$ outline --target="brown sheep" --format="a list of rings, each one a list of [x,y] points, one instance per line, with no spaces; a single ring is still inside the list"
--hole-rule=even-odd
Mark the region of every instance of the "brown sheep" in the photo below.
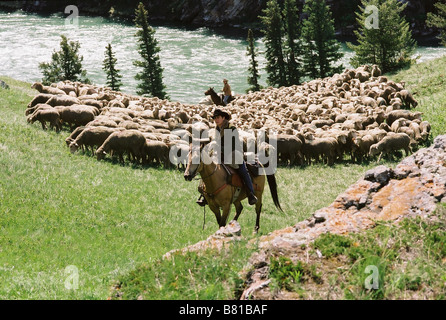
[[[37,105],[38,104],[43,103],[41,104],[46,104],[47,101],[53,97],[53,95],[51,94],[45,94],[41,93],[41,94],[36,95],[31,101],[28,105],[28,106],[26,107],[31,108]]]
[[[105,127],[95,126],[91,127],[87,127],[78,135],[74,141],[70,143],[69,147],[71,153],[75,153],[81,146],[85,146],[88,151],[88,147],[90,147],[92,152],[94,152],[93,148],[101,146],[104,142],[111,134],[118,129]]]
[[[363,135],[365,136],[355,138],[353,141],[352,154],[353,152],[353,161],[362,162],[362,161],[364,157],[368,157],[371,145],[375,144],[375,140],[373,136],[369,134]]]
[[[378,105],[375,99],[371,97],[367,96],[362,96],[361,99],[362,104],[365,106],[371,107],[372,108],[376,108]]]
[[[100,101],[93,99],[81,99],[82,103],[82,104],[87,105],[93,106],[100,110],[101,108],[102,110],[103,105],[102,101]]]
[[[405,151],[407,157],[411,151],[410,144],[410,138],[407,134],[403,133],[394,133],[396,134],[389,135],[383,138],[379,143],[373,144],[370,148],[370,155],[375,156],[379,154],[378,161],[379,162],[382,156],[386,155],[391,158],[393,153],[394,152],[402,149],[406,150]]]
[[[359,80],[361,83],[365,82],[369,80],[371,75],[370,74],[369,72],[363,71],[357,71],[355,75],[355,78]]]
[[[317,138],[313,140],[308,140],[306,139],[302,146],[302,153],[307,164],[311,164],[312,159],[319,161],[319,156],[327,160],[328,165],[333,165],[336,155],[336,151],[338,142],[333,138]]]
[[[62,82],[58,82],[60,83],[57,83],[56,87],[61,90],[65,92],[65,94],[69,95],[72,91],[75,95],[76,89],[72,84],[68,83]]]
[[[69,106],[77,104],[81,104],[79,99],[76,98],[68,95],[61,96],[57,96],[53,95],[46,103],[54,107],[57,106]]]
[[[169,146],[165,143],[161,141],[153,140],[147,140],[146,138],[146,143],[144,144],[142,156],[143,158],[143,163],[149,164],[155,161],[156,164],[163,164],[165,169],[170,166],[169,152]],[[181,148],[182,144],[175,144],[176,148]],[[186,146],[186,147],[188,151],[188,146]]]
[[[182,123],[187,124],[189,122],[190,118],[188,114],[184,111],[182,111],[177,114],[177,118],[179,118],[180,119]]]
[[[384,90],[380,93],[380,97],[384,99],[385,99],[386,102],[389,103],[391,99],[391,94],[397,92],[395,91],[397,90],[390,86],[386,86]]]
[[[41,93],[43,93],[55,95],[66,95],[66,92],[58,88],[56,88],[49,86],[45,86],[41,83],[40,82],[36,82],[30,87],[33,89],[35,89]]]
[[[133,161],[138,162],[142,157],[144,153],[144,148],[146,144],[146,140],[143,134],[136,130],[125,130],[123,131],[116,131],[111,134],[97,150],[96,153],[97,159],[98,161],[104,158],[106,154],[112,151],[115,154],[117,154],[121,163],[124,163],[124,159],[123,156],[124,152],[128,152],[130,160],[133,156]]]
[[[280,134],[277,135],[276,148],[278,159],[281,162],[286,165],[292,166],[296,164],[296,161],[299,161],[302,166],[302,153],[301,155],[302,142],[300,139],[293,135]]]
[[[418,102],[414,99],[412,95],[408,90],[405,89],[398,92],[396,92],[395,97],[399,98],[401,99],[403,108],[408,108],[406,109],[415,108],[418,104]]]
[[[90,127],[91,126],[103,126],[107,127],[114,128],[118,127],[118,124],[112,119],[107,117],[101,116],[97,116],[93,121],[89,122],[86,126]]]
[[[69,147],[70,144],[76,139],[78,135],[80,135],[85,128],[85,126],[80,126],[73,130],[69,137],[67,137],[65,141],[68,147]]]
[[[422,121],[419,126],[421,131],[421,136],[424,142],[425,141],[428,139],[431,130],[431,126],[429,122],[425,121]]]
[[[377,78],[381,76],[382,73],[380,68],[376,65],[373,65],[372,68],[371,73],[372,77],[373,77]]]
[[[27,116],[34,113],[35,111],[43,109],[53,109],[53,107],[44,103],[40,103],[34,106],[35,107],[30,107],[26,109],[25,114]]]
[[[387,115],[386,123],[390,126],[391,126],[393,122],[400,118],[404,118],[408,120],[411,120],[420,119],[422,114],[421,112],[411,112],[407,110],[396,110],[389,112]]]
[[[70,127],[71,130],[73,127],[84,126],[95,119],[95,115],[92,110],[89,110],[85,108],[76,108],[76,106],[68,106],[66,107],[62,107],[59,112],[60,114],[60,119],[63,123],[67,123]]]
[[[46,130],[47,129],[46,124],[46,122],[49,122],[50,126],[51,129],[55,128],[57,133],[61,130],[61,126],[59,112],[53,108],[49,109],[45,109],[41,109],[36,111],[31,115],[27,118],[28,123],[29,123],[33,124],[35,121],[39,121],[42,125],[42,129]]]

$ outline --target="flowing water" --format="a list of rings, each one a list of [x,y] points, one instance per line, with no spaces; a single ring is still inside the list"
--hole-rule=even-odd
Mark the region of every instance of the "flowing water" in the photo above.
[[[135,95],[137,82],[133,77],[140,70],[133,66],[133,61],[139,59],[135,34],[137,29],[132,25],[113,22],[100,17],[79,17],[77,25],[66,24],[67,19],[60,15],[41,16],[19,12],[9,14],[0,12],[0,74],[29,82],[40,81],[43,77],[37,65],[41,62],[50,62],[53,50],[59,49],[60,35],[64,34],[71,40],[80,42],[80,53],[83,57],[83,66],[87,71],[87,76],[93,83],[103,86],[106,80],[102,67],[106,44],[111,43],[118,59],[117,66],[123,76],[121,90]],[[207,28],[189,30],[184,28],[157,26],[155,35],[161,49],[160,56],[166,90],[171,100],[186,103],[198,103],[204,96],[204,91],[212,85],[219,92],[223,86],[222,79],[227,78],[235,93],[244,93],[248,86],[247,82],[249,59],[246,55],[247,42],[244,37],[231,37],[220,35]],[[415,55],[421,56],[420,62],[446,54],[446,48],[436,47],[419,47]],[[348,62],[353,53],[343,45],[344,56],[341,62],[346,67],[350,66]],[[263,42],[259,38],[255,44],[261,53],[264,49]],[[265,85],[266,79],[265,71],[261,70],[260,84]],[[261,69],[265,62],[262,54],[258,54],[258,58]]]

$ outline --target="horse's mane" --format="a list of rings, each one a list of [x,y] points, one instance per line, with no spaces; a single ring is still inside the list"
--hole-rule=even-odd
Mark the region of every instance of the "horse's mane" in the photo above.
[[[214,141],[212,141],[208,143],[203,147],[203,151],[201,154],[203,158],[204,159],[202,159],[205,164],[209,164],[213,163],[216,165],[220,164],[219,163],[213,148],[217,143]]]

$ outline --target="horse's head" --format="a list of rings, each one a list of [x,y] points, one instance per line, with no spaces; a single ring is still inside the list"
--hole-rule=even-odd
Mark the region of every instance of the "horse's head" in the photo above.
[[[186,170],[185,168],[184,176],[185,180],[190,181],[195,177],[198,172],[200,172],[203,165],[202,156],[202,151],[204,147],[209,141],[209,139],[193,139],[191,144],[190,143],[188,156]]]
[[[210,87],[206,92],[205,90],[205,95],[210,95],[215,92],[213,87]]]

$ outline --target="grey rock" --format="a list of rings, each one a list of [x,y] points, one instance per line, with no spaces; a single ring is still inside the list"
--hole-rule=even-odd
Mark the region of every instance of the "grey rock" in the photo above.
[[[433,148],[436,149],[441,149],[445,150],[446,148],[446,135],[442,135],[437,137],[436,137],[433,144]]]
[[[381,165],[377,167],[369,170],[365,173],[364,178],[366,180],[373,182],[377,182],[382,186],[386,185],[393,176],[393,170],[383,165]]]
[[[237,221],[233,220],[225,227],[221,227],[215,234],[216,237],[237,237],[241,236],[241,227]]]
[[[0,87],[4,89],[9,89],[9,85],[7,83],[2,80],[0,80]]]
[[[322,223],[326,221],[327,219],[327,213],[322,211],[316,211],[313,215],[315,224],[320,223]]]

